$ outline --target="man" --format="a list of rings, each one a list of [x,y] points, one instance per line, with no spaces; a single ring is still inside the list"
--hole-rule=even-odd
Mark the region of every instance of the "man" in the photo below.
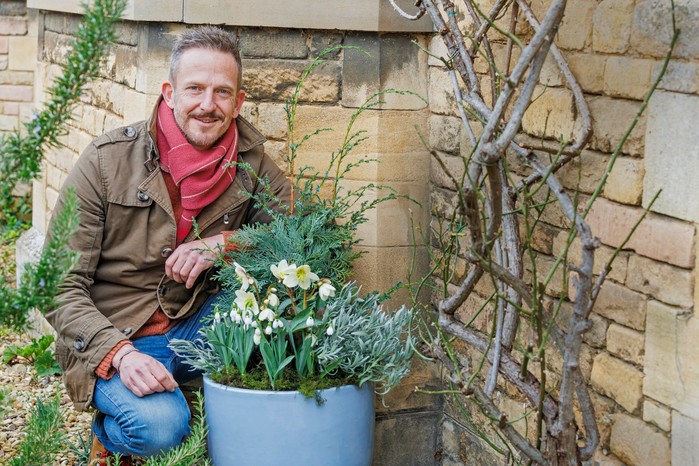
[[[229,245],[232,232],[245,224],[269,221],[269,217],[246,194],[262,190],[258,178],[267,179],[273,192],[285,203],[291,190],[284,175],[263,152],[263,136],[238,115],[244,100],[239,52],[227,33],[211,26],[188,30],[173,45],[168,82],[162,84],[162,96],[149,120],[109,132],[93,141],[79,159],[63,187],[74,187],[80,201],[80,225],[70,244],[81,256],[60,294],[58,307],[46,315],[58,334],[56,353],[70,397],[78,409],[97,408],[93,426],[93,448],[89,465],[104,464],[113,451],[125,455],[150,456],[178,445],[188,433],[190,413],[178,384],[197,376],[166,347],[170,339],[195,339],[202,318],[212,310],[217,284],[210,279],[216,250]],[[233,162],[249,164],[257,176],[252,176]],[[55,209],[63,205],[63,192]],[[199,235],[192,225],[195,218]]]

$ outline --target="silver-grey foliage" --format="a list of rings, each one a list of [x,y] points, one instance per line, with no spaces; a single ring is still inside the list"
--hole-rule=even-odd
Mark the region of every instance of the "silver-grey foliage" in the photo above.
[[[409,372],[409,364],[415,342],[410,330],[413,313],[404,307],[393,313],[385,313],[380,303],[380,295],[376,292],[363,297],[359,297],[360,290],[351,283],[344,286],[326,308],[323,320],[331,323],[333,330],[331,335],[325,335],[319,339],[316,353],[321,370],[335,369],[347,375],[356,377],[361,385],[368,382],[377,384],[377,393],[384,394],[394,387]]]

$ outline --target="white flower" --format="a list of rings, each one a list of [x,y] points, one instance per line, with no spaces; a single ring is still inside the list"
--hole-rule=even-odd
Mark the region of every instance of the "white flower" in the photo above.
[[[259,312],[259,307],[254,294],[250,292],[245,291],[241,289],[236,291],[236,298],[234,302],[238,309],[245,310],[251,310],[254,315],[257,315]]]
[[[235,310],[231,310],[230,315],[231,320],[235,322],[236,323],[240,323],[242,319],[240,314],[237,310],[233,309]]]
[[[260,321],[268,320],[269,322],[273,321],[275,317],[275,312],[268,308],[263,308],[258,317]]]
[[[265,333],[266,335],[270,335],[272,334],[272,330],[273,330],[271,326],[268,325],[265,329]]]
[[[334,331],[334,330],[332,326],[333,325],[329,325],[327,329],[326,330],[326,335],[330,336],[333,335]]]
[[[254,334],[253,339],[255,345],[259,345],[261,341],[261,333],[259,329],[256,329]]]
[[[319,277],[311,271],[310,266],[306,265],[294,268],[293,273],[289,273],[284,280],[284,285],[290,288],[292,288],[298,285],[302,289],[306,290],[310,287],[312,282],[318,281]]]
[[[221,322],[221,314],[217,311],[214,316],[215,323],[217,323],[217,324]]]
[[[245,269],[236,262],[234,262],[235,272],[237,276],[241,283],[241,290],[246,291],[249,286],[249,278],[247,273]]]
[[[283,322],[278,319],[275,319],[272,324],[273,328],[281,328],[284,326]]]
[[[252,315],[251,311],[247,310],[243,312],[242,320],[246,328],[252,324],[253,322]]]
[[[335,288],[328,279],[322,279],[320,282],[321,284],[318,291],[320,297],[323,301],[327,301],[328,298],[335,296],[336,289]]]
[[[314,324],[314,320],[312,316],[309,316],[306,322],[306,326],[313,326]]]
[[[279,299],[277,295],[273,293],[271,293],[268,297],[267,299],[270,307],[277,307],[279,304]]]
[[[274,276],[281,281],[285,279],[288,274],[296,268],[295,264],[290,264],[284,259],[279,262],[279,265],[271,265],[270,269]]]

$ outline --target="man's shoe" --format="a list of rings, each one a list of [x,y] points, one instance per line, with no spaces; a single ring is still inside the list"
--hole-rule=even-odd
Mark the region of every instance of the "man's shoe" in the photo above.
[[[90,454],[88,462],[88,466],[132,466],[131,456],[122,456],[118,465],[114,460],[115,456],[114,453],[108,451],[98,439],[94,433],[92,433],[91,438],[92,438]],[[111,457],[112,461],[108,461]]]

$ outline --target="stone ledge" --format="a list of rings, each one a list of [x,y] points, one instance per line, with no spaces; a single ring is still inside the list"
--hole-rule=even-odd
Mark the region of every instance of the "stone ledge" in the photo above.
[[[188,0],[155,0],[147,2],[130,0],[122,19],[137,21],[158,21],[181,22],[191,24],[223,24],[241,26],[272,27],[307,29],[335,29],[365,31],[396,32],[432,32],[432,24],[426,16],[418,21],[410,21],[401,17],[388,2],[381,0],[357,0],[350,2],[343,0],[328,0],[321,2],[310,0],[293,0],[285,2],[277,2],[273,0],[259,0],[253,4],[250,0],[211,0],[204,8],[200,1]],[[70,13],[82,13],[82,0],[27,0],[27,6],[31,8]],[[414,12],[415,8],[410,0],[400,0],[396,2],[409,12]]]
[[[129,0],[122,18],[125,20],[144,21],[168,21],[181,22],[183,17],[183,4],[184,0],[156,0],[147,2],[135,0]],[[27,7],[30,8],[76,14],[82,14],[84,10],[82,6],[83,0],[27,0]]]

